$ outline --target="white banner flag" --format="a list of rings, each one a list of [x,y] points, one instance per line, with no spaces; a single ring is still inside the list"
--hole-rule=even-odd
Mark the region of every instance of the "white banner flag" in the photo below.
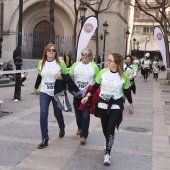
[[[156,39],[158,45],[163,59],[163,64],[164,62],[165,67],[167,67],[166,54],[166,50],[164,38],[164,35],[161,29],[157,26],[154,28],[154,35]]]
[[[79,36],[77,44],[77,52],[76,61],[80,61],[81,57],[81,53],[84,48],[86,48],[90,40],[98,25],[98,21],[96,17],[95,16],[91,16],[87,18],[84,23],[79,34]]]

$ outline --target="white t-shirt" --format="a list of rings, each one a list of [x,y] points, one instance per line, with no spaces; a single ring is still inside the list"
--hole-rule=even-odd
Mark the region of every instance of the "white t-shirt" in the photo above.
[[[156,66],[154,65],[159,63],[157,61],[153,61],[153,66]]]
[[[49,61],[45,61],[45,63],[41,72],[42,59],[38,64],[38,75],[39,73],[42,77],[41,83],[39,89],[40,92],[43,92],[51,96],[54,96],[54,87],[56,79],[56,74],[59,73],[61,74],[61,67],[62,69],[62,74],[67,74],[68,72],[67,68],[64,62],[60,60],[61,66],[60,68],[60,65],[55,61],[57,60]]]
[[[122,97],[123,95],[123,89],[128,89],[130,86],[130,82],[127,74],[125,72],[124,74],[124,78],[121,78],[117,71],[117,73],[114,73],[112,72],[108,69],[102,69],[97,76],[95,80],[96,80],[96,83],[100,84],[100,86],[101,90],[99,95],[102,99],[109,100],[110,98],[114,98],[112,99],[116,100]],[[98,103],[98,107],[100,108],[107,109],[108,104],[103,103],[99,102],[101,103]],[[111,108],[112,109],[119,109],[119,106],[115,104],[113,104]]]
[[[139,60],[135,59],[133,62],[136,67],[137,68],[138,68],[139,62]]]
[[[94,83],[94,79],[99,71],[98,67],[91,62],[88,64],[84,64],[81,62],[78,62],[74,63],[69,72],[71,74],[74,76],[75,83],[78,87],[80,91],[82,94],[82,96],[85,96],[85,94],[89,85],[92,85]]]
[[[137,69],[135,65],[133,64],[127,65],[125,62],[124,64],[124,69],[126,73],[127,73],[129,78],[132,79],[130,78],[137,75]]]
[[[144,68],[148,68],[149,70],[150,66],[150,61],[148,60],[144,60],[143,68],[144,66]]]

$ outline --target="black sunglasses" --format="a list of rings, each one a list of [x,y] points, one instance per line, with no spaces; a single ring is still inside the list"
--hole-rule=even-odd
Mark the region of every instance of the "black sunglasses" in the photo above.
[[[85,53],[81,53],[82,56],[90,57],[91,55],[92,54]]]
[[[52,52],[50,51],[55,52],[57,51],[54,49],[48,49],[47,52]]]

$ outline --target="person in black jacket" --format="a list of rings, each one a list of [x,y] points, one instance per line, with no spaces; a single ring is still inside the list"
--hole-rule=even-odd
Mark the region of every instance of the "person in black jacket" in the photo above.
[[[69,53],[69,51],[66,51],[65,55],[64,53],[64,61],[68,69],[69,66],[70,68],[71,66],[71,57]]]
[[[2,70],[5,71],[10,71],[11,70],[12,72],[13,68],[13,67],[11,63],[7,63],[7,67],[4,69]],[[15,74],[11,74],[13,73],[9,74],[5,74],[5,76],[9,78],[13,81],[15,81]]]

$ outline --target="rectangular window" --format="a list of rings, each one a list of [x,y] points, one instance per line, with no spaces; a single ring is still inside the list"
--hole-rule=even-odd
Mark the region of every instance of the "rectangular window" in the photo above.
[[[155,3],[155,0],[141,0],[142,3],[147,3],[145,2],[151,3]]]
[[[143,34],[146,34],[144,35],[149,34],[153,34],[153,27],[143,27]]]

